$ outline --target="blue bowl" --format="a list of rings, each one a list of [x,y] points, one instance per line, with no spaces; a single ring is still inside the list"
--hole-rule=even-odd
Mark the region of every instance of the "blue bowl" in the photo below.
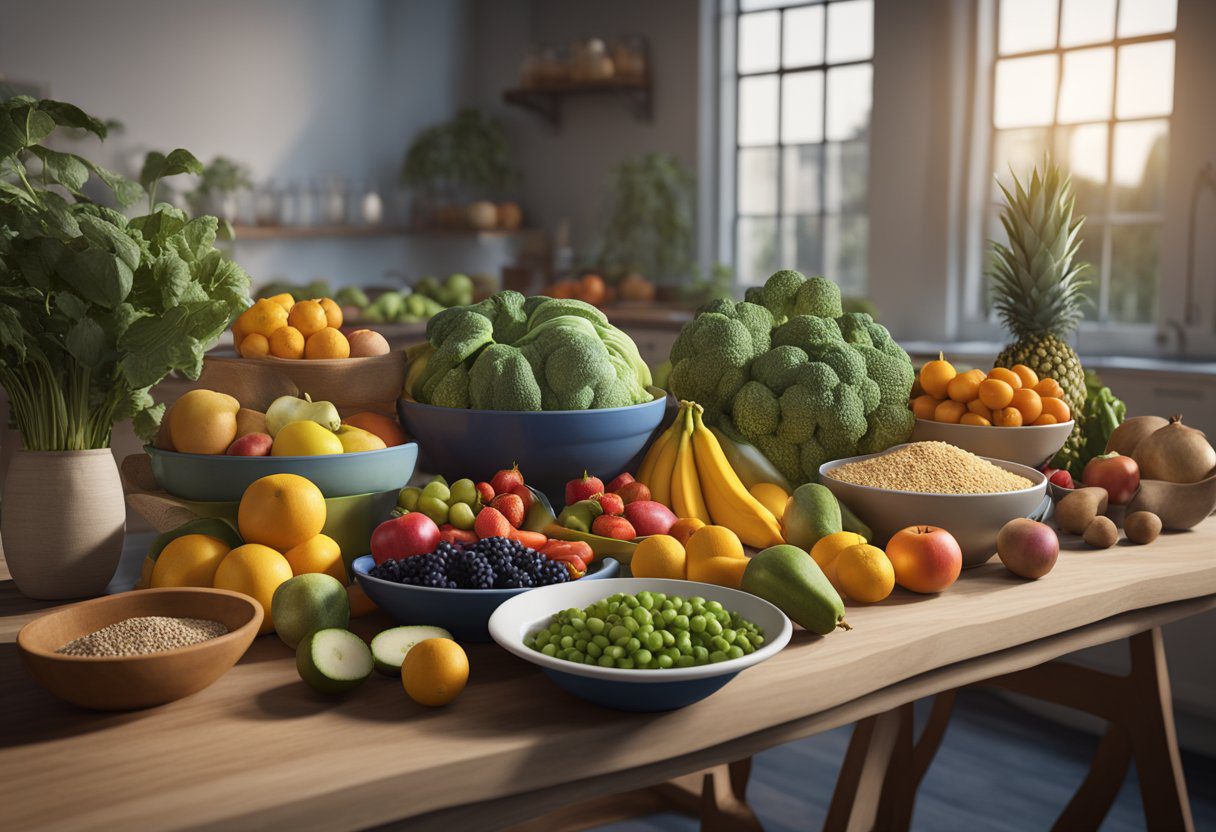
[[[190,454],[144,447],[150,457],[153,474],[159,486],[173,496],[194,501],[239,501],[249,485],[261,477],[283,473],[298,474],[315,483],[326,498],[348,496],[401,489],[414,473],[418,455],[418,444],[410,443],[369,451],[319,456],[266,456],[262,457]]]
[[[423,452],[422,470],[452,479],[465,477],[488,482],[496,471],[518,463],[528,483],[546,493],[557,503],[562,501],[565,483],[585,470],[606,480],[635,466],[664,416],[666,399],[660,390],[652,402],[627,407],[595,410],[526,412],[461,409],[424,405],[405,399],[398,399],[398,415],[408,434],[421,444]]]
[[[791,640],[792,622],[774,605],[747,592],[714,585],[669,579],[619,578],[588,584],[581,581],[538,588],[503,603],[489,619],[490,636],[505,649],[528,662],[539,665],[556,684],[576,696],[605,707],[626,711],[647,712],[674,710],[695,703],[719,690],[740,672],[777,654]],[[756,624],[767,638],[762,648],[741,658],[697,667],[662,670],[634,670],[579,664],[548,656],[524,645],[525,636],[547,626],[553,613],[572,608],[582,608],[621,591],[633,594],[644,590],[714,600]]]
[[[488,621],[499,605],[511,598],[541,589],[444,589],[412,586],[376,578],[368,574],[375,564],[372,555],[363,555],[353,562],[353,573],[368,597],[400,624],[421,624],[442,627],[462,641],[489,642]],[[570,585],[581,584],[589,581],[599,583],[601,579],[616,578],[621,568],[616,560],[608,558],[594,561],[585,576]]]

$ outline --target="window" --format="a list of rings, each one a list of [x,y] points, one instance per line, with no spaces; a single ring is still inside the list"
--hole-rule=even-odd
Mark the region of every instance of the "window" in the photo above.
[[[723,16],[724,42],[734,44],[734,65],[726,80],[726,94],[734,97],[734,107],[723,107],[727,170],[733,170],[733,198],[723,204],[738,282],[743,285],[761,284],[776,268],[789,267],[834,278],[846,295],[862,295],[866,291],[868,135],[872,94],[873,0],[829,0],[797,3],[790,0],[739,0],[738,7]]]
[[[1000,0],[996,24],[989,168],[1008,186],[1010,167],[1022,180],[1048,150],[1071,173],[1078,211],[1087,215],[1079,257],[1091,264],[1087,321],[1118,325],[1147,325],[1156,321],[1159,296],[1159,250],[1163,211],[1166,159],[1173,102],[1175,0]],[[1005,239],[998,218],[1001,196],[994,183],[986,225],[988,238]],[[987,312],[987,280],[979,297]]]

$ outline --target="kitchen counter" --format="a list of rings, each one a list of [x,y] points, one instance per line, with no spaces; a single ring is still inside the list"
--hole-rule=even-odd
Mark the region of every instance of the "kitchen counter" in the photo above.
[[[1189,376],[1216,377],[1216,358],[1198,356],[1194,357],[1160,356],[1128,356],[1091,354],[1081,353],[1080,358],[1084,367],[1098,371],[1108,370]],[[973,362],[978,366],[989,365],[1007,344],[997,342],[977,341],[944,342],[930,341],[900,341],[901,345],[917,362],[937,357],[939,352],[944,352],[948,359],[957,360],[961,363]]]

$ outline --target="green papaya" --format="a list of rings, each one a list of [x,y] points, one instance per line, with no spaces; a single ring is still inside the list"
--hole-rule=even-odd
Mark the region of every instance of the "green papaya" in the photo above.
[[[798,487],[789,498],[781,521],[782,537],[788,543],[808,551],[822,538],[843,530],[841,508],[836,498],[827,487],[818,483],[808,483]]]
[[[190,534],[200,534],[217,538],[233,548],[241,546],[245,543],[233,525],[224,519],[216,518],[198,518],[187,522],[176,528],[161,534],[151,544],[147,557],[155,561],[163,549],[171,542],[179,537]]]
[[[842,530],[855,533],[860,535],[868,542],[873,539],[873,534],[871,528],[857,517],[847,505],[838,501],[842,524]]]
[[[741,585],[742,589],[772,603],[803,628],[824,636],[837,628],[852,629],[844,620],[845,611],[843,601],[822,570],[806,552],[794,545],[785,544],[767,548],[751,558],[743,574]]]

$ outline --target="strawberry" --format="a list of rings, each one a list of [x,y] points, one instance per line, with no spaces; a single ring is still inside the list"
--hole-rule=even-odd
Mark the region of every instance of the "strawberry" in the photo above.
[[[479,539],[494,537],[511,537],[512,526],[501,512],[490,506],[486,506],[478,513],[474,526],[474,531]]]
[[[565,505],[572,505],[581,500],[588,499],[605,491],[603,482],[597,477],[589,475],[585,470],[582,477],[568,481],[565,487]]]
[[[498,471],[490,481],[490,485],[496,495],[509,492],[513,485],[524,485],[524,478],[517,465],[515,465],[510,469],[503,469]]]
[[[522,501],[524,509],[525,516],[530,512],[534,501],[534,497],[529,487],[523,484],[518,484],[511,487],[508,493],[519,496]]]
[[[489,505],[495,497],[495,492],[493,488],[489,483],[483,481],[477,482],[475,486],[483,505]]]
[[[595,495],[592,499],[597,500],[601,506],[605,515],[621,515],[624,511],[624,502],[620,495],[613,493]]]
[[[523,524],[526,517],[523,501],[518,495],[510,493],[500,493],[491,501],[491,506],[502,514],[512,527],[517,529]]]
[[[592,527],[592,532],[597,535],[626,541],[634,539],[637,535],[634,526],[625,518],[605,514],[596,518]]]

